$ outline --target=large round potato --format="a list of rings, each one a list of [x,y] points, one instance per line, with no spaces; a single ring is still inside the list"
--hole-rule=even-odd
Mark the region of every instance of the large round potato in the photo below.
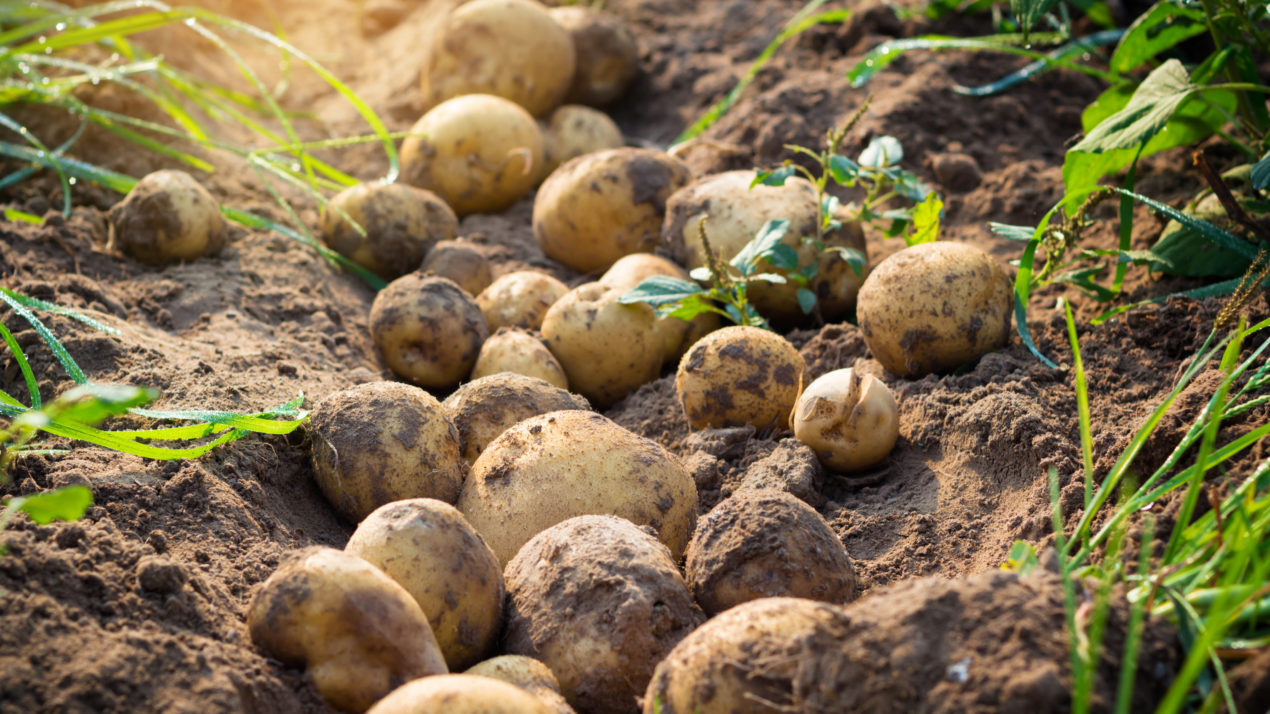
[[[362,559],[331,548],[315,547],[292,554],[255,592],[248,607],[247,622],[253,643],[269,656],[292,666],[303,666],[326,701],[341,711],[360,713],[401,684],[415,678],[447,673],[445,661],[424,615],[413,598],[388,576]]]
[[[537,182],[543,157],[542,134],[532,116],[517,104],[502,98],[486,94],[472,94],[448,100],[432,108],[411,129],[412,135],[403,141],[400,159],[402,181],[432,191],[443,198],[459,216],[502,211],[524,196]]]
[[[396,382],[370,382],[336,392],[316,404],[308,426],[316,482],[337,513],[354,524],[385,503],[408,498],[433,498],[450,503],[456,500],[465,475],[460,453],[459,433],[449,419],[443,406],[431,395],[421,389]]]
[[[559,681],[552,671],[542,661],[523,655],[501,655],[477,664],[467,670],[465,674],[489,677],[510,683],[532,694],[546,705],[551,710],[551,714],[575,714],[575,710],[568,704],[561,693]]]
[[[619,19],[608,13],[590,7],[578,6],[552,8],[549,15],[571,34],[577,57],[576,72],[565,98],[567,102],[599,106],[613,101],[620,97],[639,70],[639,52],[635,37]]]
[[[541,328],[543,318],[550,307],[570,290],[563,282],[543,272],[531,270],[506,273],[496,279],[476,297],[476,301],[485,317],[491,332],[503,327],[516,327],[534,330]]]
[[[606,114],[589,107],[572,104],[559,107],[552,113],[543,130],[544,148],[544,164],[543,177],[547,176],[563,163],[577,157],[604,150],[623,147],[624,142],[620,129]]]
[[[150,173],[138,181],[125,198],[109,210],[110,245],[141,262],[159,265],[215,255],[225,246],[228,228],[218,204],[207,189],[189,174],[178,170],[161,170]]]
[[[660,275],[690,281],[689,273],[672,261],[660,256],[646,253],[636,253],[620,258],[602,275],[598,282],[624,294],[635,288],[647,278]],[[678,360],[691,344],[684,344],[689,338],[694,342],[703,335],[720,327],[719,316],[713,313],[704,313],[687,322],[674,317],[658,317],[657,329],[665,344],[664,361]]]
[[[827,373],[813,381],[800,396],[795,412],[793,428],[797,439],[812,448],[824,466],[839,472],[859,471],[877,465],[890,453],[898,436],[898,419],[897,406],[893,395],[882,381],[871,375],[862,375],[850,367]]]
[[[369,710],[368,714],[552,714],[551,710],[535,696],[509,683],[488,677],[465,674],[445,674],[411,681],[395,690]]]
[[[397,375],[421,386],[432,388],[446,388],[456,385],[469,374],[489,331],[484,317],[474,299],[449,279],[412,273],[395,280],[377,294],[373,302],[370,317],[371,335],[386,365]]]
[[[508,618],[505,639],[507,651],[539,658],[555,672],[566,700],[581,712],[638,712],[637,698],[650,680],[655,664],[704,619],[696,607],[668,549],[646,531],[619,517],[594,515],[571,518],[540,533],[524,545],[507,566]]]
[[[450,279],[470,295],[478,295],[494,281],[487,257],[471,243],[463,240],[439,241],[429,252],[421,267],[422,272]]]
[[[623,255],[651,251],[658,246],[667,198],[690,180],[690,171],[681,161],[663,153],[646,149],[620,148],[584,155],[563,164],[542,184],[535,199],[533,213],[533,232],[546,255],[582,273],[607,268]]]
[[[539,337],[522,330],[503,327],[484,342],[471,374],[471,379],[476,380],[503,372],[508,372],[540,379],[557,388],[568,390],[568,381],[561,365]]]
[[[448,205],[432,192],[399,183],[364,183],[347,188],[332,198],[321,214],[320,233],[323,241],[335,251],[382,277],[392,279],[419,267],[432,247],[439,241],[453,239],[458,226],[458,219]],[[365,234],[359,233],[350,220],[362,228]]]
[[[687,419],[694,429],[733,427],[751,425],[758,430],[789,427],[789,418],[805,380],[805,361],[793,345],[776,333],[755,327],[730,326],[708,334],[693,345],[680,362],[676,377],[676,390]]]
[[[414,598],[427,618],[450,670],[462,669],[474,663],[490,651],[502,627],[504,589],[501,568],[493,553],[475,530],[452,505],[434,499],[409,499],[389,503],[375,510],[361,522],[345,546],[345,552],[358,556],[385,572]]]
[[[483,451],[472,467],[457,506],[484,537],[503,564],[509,561],[525,542],[544,529],[580,514],[614,514],[638,524],[652,526],[677,560],[681,557],[696,519],[697,493],[693,480],[674,456],[655,442],[632,433],[598,413],[586,411],[558,411],[531,417],[506,430]]]
[[[584,398],[536,378],[508,372],[503,372],[479,378],[462,385],[442,403],[460,435],[464,458],[474,462],[488,445],[509,428],[530,417],[551,412],[569,410],[589,410],[590,406]]]
[[[915,245],[893,254],[877,266],[860,291],[858,315],[863,337],[874,356],[888,371],[903,377],[917,378],[933,372],[947,372],[1005,345],[1011,329],[1012,285],[1000,265],[983,251],[961,243],[941,241]]]

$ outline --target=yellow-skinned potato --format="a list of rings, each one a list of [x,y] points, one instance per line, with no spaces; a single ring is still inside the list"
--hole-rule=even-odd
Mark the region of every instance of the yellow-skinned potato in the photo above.
[[[751,425],[760,431],[770,428],[786,428],[804,379],[805,361],[793,345],[776,333],[755,327],[730,326],[708,334],[691,347],[680,362],[676,377],[676,391],[687,418],[694,429],[733,427]]]
[[[546,255],[582,273],[605,269],[624,255],[651,251],[658,246],[667,198],[690,180],[690,171],[681,161],[662,152],[635,148],[619,148],[588,154],[566,162],[550,175],[540,188],[534,202],[533,227],[535,236]]]
[[[425,616],[413,598],[388,576],[361,558],[330,548],[315,547],[302,550],[289,557],[255,592],[248,607],[247,622],[253,643],[268,655],[292,666],[303,666],[326,701],[341,711],[360,713],[400,685],[417,678],[447,673],[446,665]]]
[[[553,714],[547,706],[531,694],[511,684],[487,677],[464,674],[448,674],[415,680],[395,690],[369,710],[368,714]]]
[[[620,129],[606,114],[590,107],[573,104],[559,107],[551,115],[543,130],[544,148],[544,165],[543,176],[547,176],[563,163],[574,158],[599,151],[622,147],[624,142]]]
[[[878,265],[860,290],[858,310],[859,322],[865,341],[876,359],[889,371],[902,377],[917,378],[933,372],[947,372],[1005,345],[1011,330],[1012,285],[1000,265],[983,251],[961,243],[940,241],[915,245],[895,253]]]
[[[502,98],[486,94],[472,94],[445,101],[429,110],[410,130],[417,135],[403,140],[400,159],[402,181],[432,191],[443,198],[458,215],[498,212],[512,205],[529,191],[537,181],[543,159],[543,147],[541,131],[531,115],[517,104]]]
[[[450,670],[462,669],[476,662],[492,648],[502,627],[504,590],[501,567],[493,553],[475,530],[452,505],[435,499],[409,499],[389,503],[375,510],[360,523],[345,547],[345,552],[358,556],[380,569],[404,588],[416,601],[425,615]]]
[[[552,8],[548,13],[571,34],[577,55],[576,72],[565,98],[566,102],[598,106],[609,103],[620,97],[639,70],[639,51],[634,34],[615,16],[593,8],[578,6]]]
[[[567,703],[561,692],[559,681],[547,665],[536,659],[522,655],[501,655],[477,664],[466,671],[465,674],[494,678],[517,686],[532,694],[546,705],[553,714],[575,714],[575,710]]]
[[[882,381],[871,375],[863,375],[850,368],[830,372],[814,380],[800,396],[795,412],[793,428],[796,438],[813,449],[822,463],[829,469],[840,472],[860,471],[871,467],[883,461],[894,446],[898,435],[897,405],[891,392]]]
[[[531,417],[506,430],[486,448],[472,466],[457,507],[485,538],[502,563],[507,563],[528,540],[541,531],[574,516],[592,514],[615,514],[640,525],[651,525],[676,559],[681,557],[696,518],[697,498],[695,483],[676,458],[657,443],[630,432],[598,413],[585,411],[558,411]]]
[[[536,378],[508,372],[502,372],[476,379],[461,386],[442,403],[459,432],[464,458],[471,462],[475,461],[488,445],[509,428],[529,417],[550,412],[575,409],[588,411],[591,407],[584,398]]]
[[[395,280],[377,294],[372,304],[370,323],[372,337],[385,363],[398,376],[426,388],[446,388],[454,386],[469,374],[489,331],[484,317],[473,298],[448,279],[412,273]]]
[[[141,262],[158,265],[195,259],[219,253],[226,243],[227,225],[216,201],[208,191],[188,173],[177,170],[160,170],[149,174],[139,180],[126,197],[109,211],[110,242],[113,247]]]
[[[450,279],[470,295],[478,295],[493,282],[492,272],[486,257],[470,243],[460,240],[438,242],[429,252],[422,265],[422,272]]]
[[[324,243],[345,257],[386,279],[392,279],[419,267],[430,250],[438,241],[453,239],[458,226],[458,219],[448,205],[432,192],[402,184],[365,183],[347,188],[332,198],[321,214],[320,234]],[[358,232],[349,219],[361,226],[366,235]]]
[[[692,280],[687,271],[669,259],[649,253],[637,253],[620,258],[600,278],[599,283],[625,293],[635,288],[645,279],[658,275],[676,278],[686,281]],[[721,326],[719,315],[712,313],[704,313],[687,322],[671,317],[658,318],[657,327],[666,344],[665,361],[676,361],[697,339]]]
[[[430,106],[461,95],[490,94],[511,100],[535,116],[544,115],[560,104],[572,81],[576,64],[574,42],[569,32],[557,23],[540,4],[526,0],[473,0],[453,10],[437,30],[432,43],[426,52],[422,73],[423,100]]]
[[[564,283],[550,275],[539,271],[525,270],[505,274],[496,279],[476,297],[476,301],[485,317],[491,332],[503,327],[515,327],[536,330],[541,327],[543,318],[550,306],[570,290]]]
[[[422,389],[395,382],[371,382],[336,392],[316,404],[307,429],[311,439],[315,479],[327,499],[342,517],[355,524],[385,503],[410,498],[432,498],[451,503],[456,500],[465,476],[465,466],[460,457],[460,436],[441,403]]]
[[[568,381],[562,367],[540,338],[523,330],[508,328],[501,328],[484,342],[470,377],[474,380],[504,372],[508,372],[540,379],[555,387],[568,390]]]

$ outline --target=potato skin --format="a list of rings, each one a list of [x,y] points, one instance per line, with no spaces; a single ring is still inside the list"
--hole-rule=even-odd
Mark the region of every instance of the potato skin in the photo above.
[[[391,690],[415,678],[447,673],[446,665],[426,618],[413,598],[388,576],[362,559],[331,548],[315,547],[292,553],[254,593],[248,607],[247,620],[252,642],[269,656],[293,666],[305,666],[322,696],[333,706],[345,712],[363,712]]]
[[[226,222],[210,192],[188,173],[177,170],[159,170],[151,173],[140,179],[126,197],[109,211],[110,246],[144,263],[160,265],[217,255],[225,245],[228,229]]]
[[[892,255],[877,266],[861,288],[858,309],[859,322],[866,345],[887,370],[901,377],[917,378],[933,372],[948,372],[1006,344],[1011,330],[1012,285],[999,264],[981,250],[965,244],[939,241],[911,246]]]
[[[504,372],[508,372],[540,379],[555,387],[567,390],[569,385],[562,367],[540,338],[523,330],[503,327],[484,342],[470,376],[474,380]]]
[[[420,266],[429,251],[438,241],[453,239],[458,227],[458,219],[448,205],[432,192],[402,184],[365,183],[347,188],[331,199],[329,206],[323,208],[320,221],[320,233],[324,243],[339,253],[383,278],[391,280]],[[344,213],[366,231],[363,237],[339,212]]]
[[[561,693],[559,681],[551,670],[539,660],[523,655],[501,655],[482,662],[468,669],[465,674],[494,678],[514,685],[532,694],[545,704],[552,714],[576,714],[574,709],[568,704]]]
[[[830,372],[814,380],[801,395],[796,407],[793,428],[797,439],[812,448],[824,466],[835,471],[848,472],[868,469],[884,460],[893,447],[898,436],[898,411],[894,397],[885,384],[872,375],[861,375],[850,367]]]
[[[617,18],[606,12],[582,6],[552,8],[548,11],[552,18],[571,34],[577,58],[575,75],[564,100],[569,103],[599,106],[612,102],[621,96],[639,71],[639,50],[634,34]]]
[[[412,273],[395,280],[377,294],[372,304],[370,326],[372,337],[384,362],[395,374],[420,386],[431,388],[447,388],[457,384],[468,375],[489,332],[485,319],[474,299],[449,279]]]
[[[599,151],[623,147],[624,141],[620,129],[606,114],[592,108],[575,104],[561,106],[554,111],[543,129],[544,149],[544,164],[543,177],[547,176],[563,163],[574,158]]]
[[[564,163],[542,184],[535,199],[533,214],[533,232],[546,255],[581,273],[604,269],[626,254],[651,251],[658,246],[667,198],[691,179],[690,171],[680,160],[663,153],[639,148],[618,148],[585,155]]]
[[[478,295],[494,280],[487,258],[469,242],[458,240],[439,241],[429,252],[423,262],[421,269],[423,273],[450,279],[470,295]]]
[[[805,362],[793,345],[776,333],[756,327],[729,326],[708,334],[691,347],[680,362],[676,377],[676,390],[688,421],[694,429],[733,427],[751,425],[760,431],[771,428],[787,429],[789,417],[805,379]]]
[[[457,430],[463,447],[463,456],[469,461],[475,461],[488,445],[509,428],[530,417],[550,412],[570,410],[590,410],[590,405],[583,397],[568,392],[536,378],[508,372],[503,372],[476,379],[461,386],[442,403]]]
[[[508,588],[508,617],[505,639],[507,651],[541,658],[558,677],[564,697],[580,712],[638,712],[637,698],[650,680],[655,664],[705,619],[694,604],[667,548],[648,532],[617,516],[590,515],[571,518],[538,534],[522,547],[505,571]]]
[[[382,505],[397,500],[422,497],[453,503],[459,494],[466,473],[460,457],[459,434],[440,402],[423,390],[400,383],[384,381],[361,384],[329,395],[315,406],[307,429],[313,444],[312,455],[315,479],[327,499],[344,519],[355,524]]]
[[[560,411],[529,417],[506,430],[486,448],[472,466],[458,502],[459,509],[477,529],[505,565],[532,536],[575,515],[610,514],[621,516],[639,525],[651,525],[676,559],[681,557],[696,519],[697,495],[695,483],[675,457],[659,444],[630,432],[598,413],[585,411]]]
[[[624,294],[635,288],[645,279],[658,275],[677,278],[686,281],[691,281],[689,273],[671,260],[650,253],[636,253],[619,258],[597,281]],[[703,313],[689,322],[671,317],[657,317],[656,328],[664,342],[664,361],[678,360],[689,345],[684,345],[690,331],[695,335],[694,340],[720,326],[718,316],[712,313]]]
[[[374,705],[367,714],[552,714],[545,704],[529,693],[511,684],[491,678],[465,674],[446,674],[414,680],[397,689]]]
[[[543,318],[550,306],[570,290],[564,283],[550,275],[539,271],[527,270],[504,274],[495,280],[476,297],[476,301],[485,317],[491,332],[503,327],[515,327],[537,330],[541,328]]]

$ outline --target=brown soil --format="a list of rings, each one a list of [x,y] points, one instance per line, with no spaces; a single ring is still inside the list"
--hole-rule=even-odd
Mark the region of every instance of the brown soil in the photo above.
[[[997,569],[1017,538],[1043,546],[1051,537],[1046,469],[1058,469],[1066,513],[1073,513],[1084,489],[1071,374],[1041,365],[1017,339],[962,374],[909,381],[890,376],[871,358],[855,326],[843,323],[791,333],[814,375],[851,365],[882,378],[897,395],[901,412],[900,441],[884,468],[855,478],[827,474],[788,433],[757,434],[745,429],[689,431],[668,374],[604,412],[619,423],[668,447],[689,466],[702,492],[702,513],[744,485],[782,487],[817,508],[842,539],[853,561],[863,599],[852,608],[879,630],[871,648],[909,647],[908,658],[937,654],[929,665],[860,668],[870,695],[912,702],[912,711],[1060,711],[1070,672],[1057,632],[1054,583],[999,586],[991,576],[956,580]],[[343,546],[350,534],[314,485],[306,435],[246,438],[199,460],[161,463],[82,446],[65,456],[22,458],[0,494],[17,495],[75,483],[91,485],[96,503],[81,523],[38,526],[18,518],[4,537],[10,553],[0,558],[0,712],[328,712],[302,672],[261,656],[250,644],[242,615],[251,592],[293,549],[313,545]],[[112,337],[60,316],[46,319],[93,380],[155,386],[167,408],[265,409],[303,393],[313,402],[344,386],[389,377],[368,336],[372,290],[284,236],[235,229],[219,256],[183,265],[153,268],[109,251],[105,212],[120,198],[104,189],[80,185],[70,220],[50,212],[43,227],[0,221],[0,277],[8,288],[92,313],[122,333]],[[962,98],[949,87],[992,80],[1015,66],[998,57],[953,54],[904,56],[865,88],[851,89],[842,74],[880,39],[931,31],[967,35],[987,29],[970,19],[900,21],[885,7],[865,5],[844,26],[813,28],[779,53],[737,106],[683,156],[695,172],[775,165],[789,142],[813,145],[873,92],[873,107],[846,142],[851,154],[880,132],[898,136],[914,169],[946,197],[946,239],[972,242],[1004,262],[1018,257],[1019,245],[989,233],[987,221],[1034,224],[1061,194],[1061,148],[1080,131],[1079,112],[1100,89],[1083,75],[1054,73],[990,99]],[[630,138],[661,147],[732,86],[801,0],[723,1],[611,0],[605,6],[628,21],[640,39],[644,74],[611,112]],[[267,28],[279,16],[295,44],[310,49],[362,94],[396,131],[419,117],[418,48],[438,14],[456,2],[377,1],[365,20],[382,33],[359,37],[352,2],[210,2]],[[1082,306],[1080,332],[1090,386],[1097,468],[1104,473],[1209,331],[1220,303],[1173,300],[1095,328],[1087,322],[1105,306]],[[495,275],[529,267],[547,270],[573,286],[587,279],[546,258],[531,236],[531,197],[501,215],[467,217],[459,227],[494,261]],[[354,114],[317,81],[298,73],[285,100],[313,111],[335,135],[364,132]],[[1198,186],[1178,152],[1146,161],[1140,188],[1176,205]],[[1044,290],[1031,303],[1032,328],[1040,349],[1061,363],[1070,363],[1056,290]],[[78,148],[87,159],[138,175],[165,164],[91,131]],[[277,215],[250,175],[230,165],[207,181],[219,199],[240,207]],[[0,193],[2,204],[42,215],[61,203],[56,178],[41,176]],[[48,396],[68,382],[33,330],[5,314]],[[1193,389],[1141,457],[1146,465],[1160,464],[1204,401]],[[233,68],[199,60],[209,49],[158,34],[153,42],[170,56],[233,80]],[[382,158],[365,146],[332,156],[346,170],[367,178],[383,173]],[[1133,270],[1128,298],[1141,300],[1188,286],[1184,281],[1155,281]],[[940,680],[964,650],[972,657],[970,687]],[[1139,208],[1133,247],[1147,247],[1162,224]],[[1250,702],[1264,695],[1264,660],[1239,681]],[[1119,667],[1109,663],[1098,671],[1098,702],[1109,702]],[[0,387],[15,395],[26,391],[16,365],[7,357]],[[1162,644],[1142,661],[1167,673],[1171,655]],[[869,252],[876,259],[903,246],[870,236]],[[1264,406],[1230,433],[1270,418]],[[1247,308],[1257,317],[1270,315],[1264,295]],[[52,136],[74,130],[50,119],[43,124]],[[1237,477],[1254,461],[1247,458],[1229,467]],[[1093,235],[1112,245],[1111,227]]]

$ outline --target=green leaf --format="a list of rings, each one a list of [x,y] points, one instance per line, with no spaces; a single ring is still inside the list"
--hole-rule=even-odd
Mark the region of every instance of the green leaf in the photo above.
[[[1009,550],[1006,563],[1002,565],[1002,569],[1012,571],[1024,577],[1039,565],[1039,559],[1033,546],[1023,541],[1016,541]]]
[[[859,174],[860,169],[859,165],[847,157],[836,154],[830,157],[829,166],[831,175],[835,182],[842,185],[853,185]]]
[[[72,521],[80,519],[93,501],[91,490],[83,485],[74,485],[27,496],[15,498],[8,502],[8,508],[26,513],[36,524],[45,525],[55,520]]]
[[[108,418],[125,413],[134,408],[149,403],[158,396],[158,390],[127,385],[87,383],[75,387],[61,395],[48,405],[48,410],[55,421],[73,421],[88,425],[95,425]]]
[[[1251,168],[1250,180],[1253,188],[1257,190],[1263,190],[1270,185],[1270,150]]]
[[[1168,259],[1149,250],[1129,250],[1125,251],[1118,251],[1118,263],[1131,263],[1138,266],[1148,266],[1150,270],[1168,271],[1174,268],[1173,262]]]
[[[1257,247],[1201,219],[1186,214],[1172,207],[1150,198],[1127,190],[1116,188],[1115,191],[1128,196],[1192,229],[1209,241],[1246,258],[1250,261],[1256,259]]]
[[[932,192],[921,202],[912,208],[912,229],[906,237],[906,242],[909,246],[935,241],[939,233],[943,204],[938,195]]]
[[[784,284],[788,282],[785,276],[773,273],[760,273],[749,277],[749,281],[758,281],[773,284]]]
[[[697,295],[703,292],[702,288],[696,283],[664,275],[656,275],[645,279],[637,286],[619,297],[618,302],[622,304],[645,303],[655,306],[677,303],[692,295]]]
[[[783,186],[787,180],[796,175],[796,168],[791,165],[786,165],[774,170],[763,170],[757,171],[755,176],[750,185],[750,189],[757,185],[772,186]]]
[[[1062,67],[1110,81],[1115,78],[1110,73],[1078,63],[1070,58],[1051,56],[1018,46],[1025,41],[1021,35],[1004,35],[964,38],[936,35],[887,41],[876,46],[846,74],[853,87],[861,86],[870,80],[874,74],[888,66],[905,52],[913,50],[942,51],[958,50],[967,51],[989,51],[1011,54],[1049,62],[1054,67]],[[1055,33],[1033,34],[1029,39],[1036,44],[1054,44],[1067,40],[1066,36]]]
[[[1198,90],[1190,81],[1186,69],[1178,60],[1170,59],[1150,73],[1134,93],[1125,107],[1100,123],[1072,148],[1071,152],[1098,153],[1119,149],[1135,149],[1154,137],[1167,123],[1179,106]]]
[[[1018,23],[1025,37],[1042,17],[1047,13],[1057,4],[1058,0],[1010,0],[1011,13]]]
[[[992,232],[1014,241],[1025,242],[1032,240],[1034,232],[1034,227],[1030,226],[1025,226],[1005,224],[996,222],[989,222],[989,227]]]
[[[728,314],[717,307],[708,299],[703,292],[687,296],[677,303],[668,303],[656,309],[661,317],[667,317],[689,321],[704,313],[715,313],[723,315]]]
[[[1170,0],[1160,0],[1132,23],[1116,48],[1109,63],[1111,71],[1123,74],[1135,69],[1161,53],[1189,38],[1206,31],[1204,12],[1200,8],[1186,6]]]
[[[794,270],[798,268],[799,257],[797,251],[792,247],[782,242],[774,246],[765,256],[769,263],[774,267],[784,270]]]
[[[711,279],[711,273],[709,268],[703,266],[695,268],[690,271],[690,277],[694,280],[704,282],[709,282]]]
[[[868,261],[865,253],[858,249],[842,246],[830,246],[825,249],[825,252],[837,252],[848,264],[854,273],[858,276],[862,275]],[[818,267],[814,262],[807,267],[810,269],[810,274],[805,276],[809,279],[815,277]]]
[[[42,217],[13,208],[6,208],[3,215],[6,220],[17,222],[23,222],[38,225],[42,225],[44,220]]]
[[[800,288],[796,294],[800,308],[804,314],[810,314],[816,303],[816,295],[811,291],[805,288]]]
[[[787,219],[774,219],[767,222],[759,231],[755,238],[747,244],[742,249],[729,263],[744,276],[752,275],[759,260],[767,258],[781,242],[789,228],[791,222]]]

